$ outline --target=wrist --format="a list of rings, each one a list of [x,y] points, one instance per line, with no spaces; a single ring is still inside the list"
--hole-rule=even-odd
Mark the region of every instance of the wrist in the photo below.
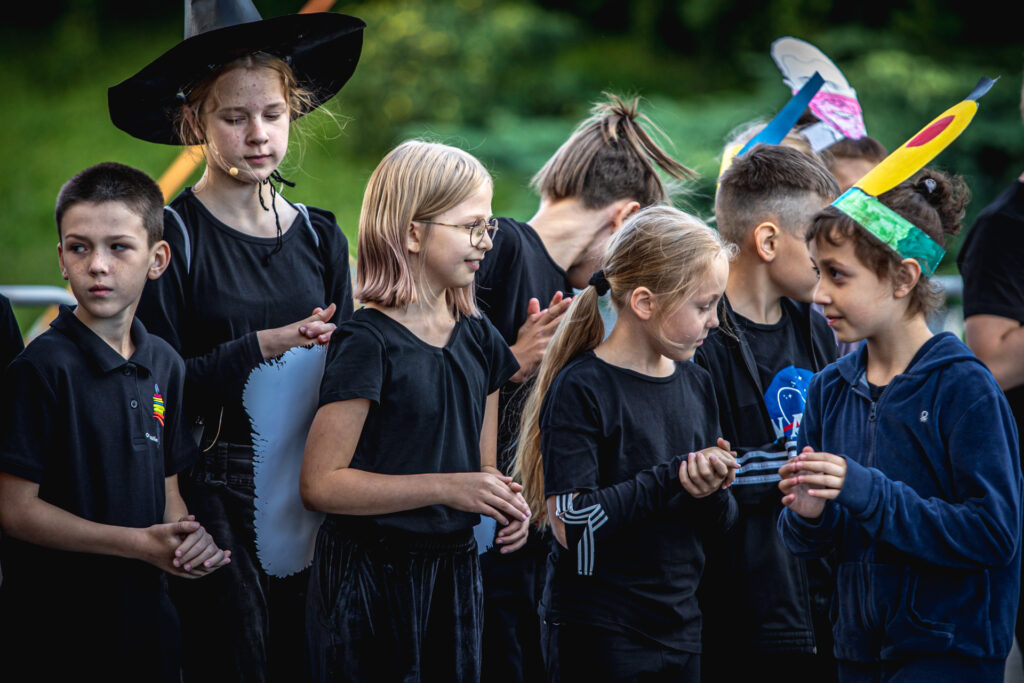
[[[284,352],[280,349],[281,343],[279,336],[279,329],[269,329],[259,331],[256,333],[261,355],[266,361]]]

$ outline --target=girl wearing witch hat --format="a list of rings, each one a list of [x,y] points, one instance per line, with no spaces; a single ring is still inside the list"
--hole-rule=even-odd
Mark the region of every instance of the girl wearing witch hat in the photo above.
[[[243,397],[256,369],[294,348],[328,343],[337,324],[349,317],[353,309],[346,240],[330,212],[287,201],[280,193],[282,185],[293,186],[277,170],[287,152],[291,122],[332,98],[353,73],[361,49],[363,21],[336,13],[294,15],[264,20],[249,0],[189,0],[186,4],[186,38],[135,75],[108,91],[113,124],[140,139],[165,144],[203,145],[206,167],[198,183],[182,192],[165,211],[165,235],[173,250],[170,270],[145,291],[137,313],[149,329],[169,341],[187,361],[186,409],[195,425],[202,457],[181,487],[190,507],[233,555],[232,567],[215,584],[171,586],[182,619],[184,680],[299,680],[304,670],[303,613],[307,573],[308,556],[285,572],[268,572],[268,553],[281,547],[277,539],[261,536],[258,509],[266,497],[254,481],[267,451],[254,461],[254,430]],[[301,511],[296,484],[288,493]]]

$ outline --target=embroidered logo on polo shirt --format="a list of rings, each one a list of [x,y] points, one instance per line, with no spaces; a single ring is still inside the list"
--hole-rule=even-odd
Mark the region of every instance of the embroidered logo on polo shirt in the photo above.
[[[164,427],[164,418],[165,406],[164,399],[160,393],[158,385],[154,385],[153,408],[153,417]]]

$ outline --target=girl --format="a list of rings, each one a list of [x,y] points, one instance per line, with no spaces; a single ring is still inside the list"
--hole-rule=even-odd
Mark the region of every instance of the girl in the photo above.
[[[821,556],[835,549],[839,565],[832,614],[840,681],[1003,681],[1004,662],[1012,643],[1020,561],[1021,477],[1013,415],[991,374],[952,333],[931,334],[925,320],[941,301],[941,293],[928,276],[941,255],[946,236],[957,233],[967,193],[961,180],[926,171],[917,182],[903,182],[874,200],[855,188],[816,216],[806,236],[820,277],[815,296],[840,340],[867,342],[812,378],[799,438],[803,452],[780,469],[784,509],[778,525],[789,550],[804,556]],[[905,233],[896,251],[888,235]]]
[[[329,513],[318,537],[309,591],[307,633],[315,680],[474,681],[480,678],[481,591],[479,563],[472,529],[483,513],[504,526],[496,542],[514,551],[525,542],[529,512],[516,484],[496,470],[497,390],[519,367],[494,327],[478,314],[473,295],[474,276],[490,247],[496,226],[491,217],[492,181],[480,162],[463,151],[439,144],[408,140],[387,155],[372,175],[364,197],[359,228],[356,296],[366,304],[337,333],[321,389],[320,405],[308,438],[301,479],[301,494],[308,507]]]
[[[172,248],[171,266],[162,278],[147,286],[137,313],[149,329],[166,339],[187,360],[186,409],[198,433],[202,458],[181,486],[188,505],[233,553],[230,571],[216,574],[212,583],[173,586],[183,625],[183,661],[186,680],[282,680],[302,677],[305,661],[303,631],[307,571],[283,578],[268,575],[256,550],[270,547],[275,539],[261,536],[254,523],[256,499],[268,494],[254,487],[253,426],[243,404],[243,389],[258,367],[294,347],[328,343],[336,324],[352,314],[347,242],[330,212],[290,203],[278,191],[283,180],[277,170],[288,150],[290,123],[336,94],[353,70],[361,43],[362,21],[338,14],[296,15],[262,21],[249,2],[200,3],[186,4],[186,26],[191,36],[109,93],[113,122],[139,138],[157,142],[203,146],[206,168],[194,187],[185,189],[165,211],[166,237]],[[219,23],[226,15],[244,23],[228,26]],[[303,510],[295,490],[294,507]]]
[[[611,242],[603,267],[574,301],[553,339],[524,412],[516,465],[529,504],[552,528],[556,538],[540,610],[547,626],[546,662],[550,680],[634,680],[636,676],[657,674],[671,680],[699,681],[700,616],[695,595],[704,560],[698,532],[721,533],[735,521],[736,503],[727,488],[737,465],[724,440],[718,439],[717,409],[709,374],[689,361],[709,330],[717,326],[716,307],[726,285],[730,252],[717,235],[696,219],[670,207],[650,207],[633,216]],[[618,318],[607,340],[597,306],[597,298],[609,290]]]
[[[654,126],[639,110],[639,102],[610,95],[594,106],[590,114],[538,172],[531,183],[541,197],[538,210],[528,223],[501,217],[492,252],[483,263],[475,281],[481,309],[510,345],[521,369],[500,392],[498,445],[499,470],[510,472],[523,403],[552,334],[572,300],[562,295],[586,287],[589,276],[599,268],[608,240],[636,210],[667,200],[669,193],[657,169],[678,180],[693,179],[697,176],[659,147],[647,129]],[[508,557],[499,546],[481,556],[485,595],[484,680],[520,683],[543,678],[540,629],[537,607],[544,576],[550,534],[533,531],[524,550]]]

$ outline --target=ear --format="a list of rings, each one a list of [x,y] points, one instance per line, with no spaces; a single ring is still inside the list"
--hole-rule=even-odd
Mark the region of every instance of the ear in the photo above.
[[[894,281],[894,298],[898,299],[908,296],[921,279],[921,268],[919,262],[915,259],[907,258],[902,260]]]
[[[639,202],[632,200],[620,200],[612,205],[613,209],[611,218],[612,232],[616,232],[629,217],[640,209]]]
[[[656,303],[653,293],[647,288],[642,286],[634,289],[630,294],[628,301],[628,305],[636,317],[643,321],[650,320],[655,315]]]
[[[761,223],[753,229],[752,235],[755,251],[760,259],[767,263],[773,262],[778,254],[781,232],[781,228],[776,224],[770,221],[766,221]]]
[[[417,222],[413,221],[409,224],[406,236],[406,243],[407,249],[410,253],[417,254],[422,253],[425,245],[426,231],[425,226]]]
[[[156,280],[161,276],[168,266],[170,261],[171,255],[169,244],[163,240],[159,240],[151,249],[151,261],[147,276],[148,280]]]
[[[57,245],[58,258],[59,266],[62,277],[65,281],[69,280],[68,272],[64,262],[62,244],[60,241]]]

